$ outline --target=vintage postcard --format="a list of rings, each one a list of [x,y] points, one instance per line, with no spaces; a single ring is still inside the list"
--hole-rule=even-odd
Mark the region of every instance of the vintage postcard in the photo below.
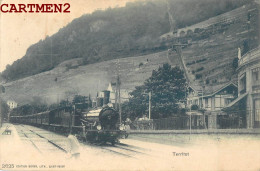
[[[260,170],[260,28],[260,0],[105,0],[0,0],[0,170],[34,171],[111,170]]]

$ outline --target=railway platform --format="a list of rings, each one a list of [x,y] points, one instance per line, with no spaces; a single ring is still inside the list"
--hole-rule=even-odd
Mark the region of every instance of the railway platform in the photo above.
[[[19,169],[19,163],[21,164],[21,168],[24,165],[24,161],[30,161],[25,163],[27,167],[31,163],[38,166],[42,163],[36,163],[42,161],[46,161],[46,157],[51,163],[58,163],[53,165],[61,167],[66,164],[65,160],[70,160],[73,155],[73,146],[71,138],[56,134],[52,132],[39,128],[27,125],[16,125],[8,123],[4,123],[0,130],[0,152],[1,158],[0,162],[4,165],[5,164],[9,164],[16,163]],[[8,134],[6,133],[8,129]],[[34,161],[31,160],[34,159]]]
[[[70,141],[74,138],[69,138],[43,129],[27,125],[16,125],[5,123],[0,130],[0,169],[7,170],[100,170],[117,170],[120,168],[127,170],[182,170],[184,165],[187,170],[219,170],[215,168],[220,165],[222,170],[248,170],[255,170],[259,169],[259,162],[260,157],[259,150],[259,137],[254,134],[249,135],[245,134],[241,135],[236,134],[232,135],[214,135],[194,134],[189,140],[189,135],[180,134],[176,135],[162,134],[130,134],[128,139],[121,139],[119,143],[113,146],[110,144],[100,146],[82,142],[79,143],[80,147],[80,156],[77,158],[71,158],[68,152],[70,150]],[[7,125],[12,134],[1,134],[6,130]],[[12,166],[15,168],[3,168],[3,166]],[[230,161],[240,161],[235,164]]]

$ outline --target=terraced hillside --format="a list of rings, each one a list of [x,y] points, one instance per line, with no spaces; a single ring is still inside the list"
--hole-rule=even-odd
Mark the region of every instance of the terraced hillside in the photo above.
[[[63,62],[52,70],[22,79],[4,84],[6,92],[2,97],[6,100],[11,99],[17,101],[19,105],[25,104],[33,100],[33,97],[40,97],[49,103],[53,103],[63,99],[72,98],[75,94],[96,96],[97,91],[105,90],[110,82],[114,82],[118,73],[122,83],[122,89],[127,92],[131,91],[137,86],[142,84],[151,74],[152,70],[156,69],[161,65],[168,62],[174,65],[180,65],[180,61],[175,51],[164,51],[158,53],[142,56],[125,58],[86,65],[82,65],[82,59],[79,58]],[[183,60],[186,65],[192,84],[199,85],[204,84],[208,86],[212,85],[217,86],[236,79],[236,72],[233,66],[233,62],[237,55],[237,48],[241,47],[243,52],[249,48],[253,48],[259,45],[259,5],[252,3],[232,12],[231,18],[224,21],[218,17],[207,21],[221,21],[218,23],[214,22],[213,25],[208,25],[207,27],[182,36],[177,38],[188,44],[182,49],[183,55]],[[176,38],[165,42],[170,48]],[[228,18],[228,14],[223,15]]]
[[[205,22],[202,24],[208,26],[198,31],[182,37],[181,41],[183,40],[187,41],[188,45],[182,49],[183,57],[192,83],[198,85],[213,85],[222,84],[236,79],[236,71],[233,62],[237,56],[238,52],[238,48],[241,48],[244,53],[249,49],[256,48],[259,44],[259,5],[250,4],[220,16],[207,20],[207,21],[213,25],[209,25]],[[171,58],[176,58],[178,54],[174,53],[170,53]],[[219,20],[219,24],[215,22]]]

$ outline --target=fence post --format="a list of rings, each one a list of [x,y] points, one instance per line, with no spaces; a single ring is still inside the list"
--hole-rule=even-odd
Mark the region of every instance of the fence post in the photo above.
[[[190,116],[190,120],[189,118],[190,122],[190,134],[189,139],[190,141],[191,131],[191,113]]]

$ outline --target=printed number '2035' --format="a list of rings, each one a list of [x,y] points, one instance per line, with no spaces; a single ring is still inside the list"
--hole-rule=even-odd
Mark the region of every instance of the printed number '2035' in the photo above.
[[[2,168],[14,168],[14,164],[2,164]]]

